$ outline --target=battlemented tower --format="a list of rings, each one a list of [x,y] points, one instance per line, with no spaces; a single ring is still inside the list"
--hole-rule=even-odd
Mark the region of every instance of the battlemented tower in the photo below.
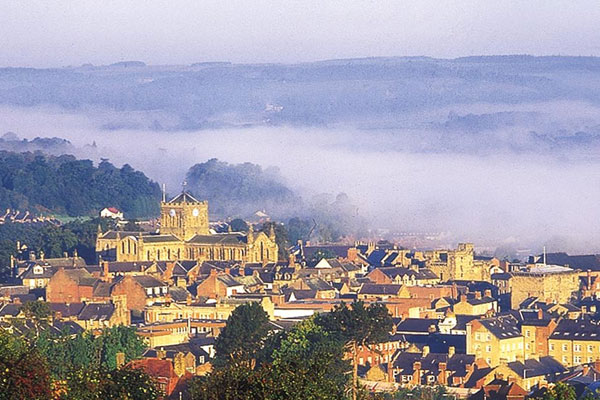
[[[161,202],[161,221],[160,234],[172,234],[182,240],[187,241],[197,234],[205,235],[209,234],[208,203],[205,201],[199,201],[184,190],[177,196],[171,200]]]

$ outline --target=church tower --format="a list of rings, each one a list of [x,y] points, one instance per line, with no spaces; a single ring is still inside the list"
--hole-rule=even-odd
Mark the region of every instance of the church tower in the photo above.
[[[184,190],[177,196],[171,200],[161,202],[161,221],[160,234],[172,234],[182,240],[187,241],[197,234],[204,235],[209,234],[208,203],[205,201],[199,201]]]

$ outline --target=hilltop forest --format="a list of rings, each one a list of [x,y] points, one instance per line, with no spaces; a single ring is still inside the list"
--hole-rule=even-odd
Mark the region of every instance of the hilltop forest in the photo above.
[[[103,159],[96,168],[91,160],[79,160],[70,155],[53,156],[35,152],[17,153],[0,151],[0,205],[4,208],[32,211],[38,213],[74,216],[96,215],[103,207],[114,206],[122,210],[127,218],[139,218],[159,215],[158,203],[161,193],[158,184],[152,181],[141,172],[135,170],[126,163],[119,169]]]

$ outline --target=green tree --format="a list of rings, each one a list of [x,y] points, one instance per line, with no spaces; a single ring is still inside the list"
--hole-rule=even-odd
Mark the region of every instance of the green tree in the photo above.
[[[52,381],[48,370],[48,366],[46,361],[35,348],[30,347],[23,339],[17,338],[4,331],[0,330],[0,400],[18,400],[22,399],[43,400],[52,398]]]
[[[331,334],[343,343],[352,356],[353,374],[352,388],[353,396],[353,400],[356,400],[358,392],[358,356],[359,348],[364,347],[370,348],[372,344],[382,342],[387,339],[392,327],[392,319],[385,305],[378,303],[374,303],[367,307],[363,301],[353,302],[349,307],[344,303],[338,306],[331,312],[327,314],[320,314],[317,319],[317,323],[323,327],[325,331]]]
[[[343,345],[320,326],[315,323],[314,319],[309,319],[299,324],[283,337],[278,348],[274,350],[272,364],[263,366],[272,374],[273,392],[271,399],[307,400],[335,400],[345,398],[349,381],[348,377],[349,365],[347,361],[343,360]]]
[[[259,303],[255,302],[250,302],[237,307],[232,313],[228,319],[226,325],[221,332],[218,337],[215,344],[215,353],[214,366],[221,367],[227,364],[238,364],[246,366],[253,370],[256,360],[270,331],[270,328],[268,316]]]
[[[124,353],[126,362],[139,358],[143,353],[146,347],[142,339],[136,333],[136,328],[132,326],[116,326],[104,330],[100,336],[95,340],[100,340],[100,361],[102,366],[111,370],[116,368],[116,354],[120,352]]]
[[[237,218],[230,221],[229,226],[233,232],[248,232],[249,228],[248,224],[242,219],[241,218]]]
[[[592,390],[588,388],[587,387],[580,399],[581,400],[596,400],[600,399],[600,389]]]
[[[573,387],[567,384],[568,383],[558,382],[553,386],[548,389],[544,394],[540,400],[576,400],[576,393]]]
[[[155,381],[142,370],[134,369],[124,367],[115,370],[99,369],[91,369],[83,368],[75,370],[66,377],[66,387],[60,399],[63,400],[154,400],[161,396]]]

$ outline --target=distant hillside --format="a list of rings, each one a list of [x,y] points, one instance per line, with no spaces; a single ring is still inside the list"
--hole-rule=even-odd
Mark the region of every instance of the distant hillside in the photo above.
[[[117,168],[107,161],[101,162],[96,168],[90,160],[79,160],[69,155],[55,156],[45,155],[39,152],[16,153],[0,150],[0,210],[8,208],[35,211],[41,211],[72,216],[94,215],[101,209],[107,206],[115,206],[123,211],[126,217],[135,218],[157,215],[160,196],[160,188],[156,183],[148,179],[142,172],[136,171],[129,165]]]
[[[349,123],[369,127],[407,127],[406,114],[415,111],[469,104],[501,104],[536,103],[550,101],[575,101],[600,104],[600,57],[556,57],[500,56],[495,57],[470,57],[451,60],[422,57],[403,57],[350,59],[294,64],[256,64],[196,63],[189,66],[153,66],[133,61],[104,66],[52,69],[0,68],[0,104],[15,106],[53,105],[70,110],[113,110],[101,124],[106,129],[141,129],[164,130],[201,129],[235,126],[269,125],[328,126],[340,123]]]
[[[198,164],[191,167],[188,172],[186,178],[192,192],[199,198],[208,200],[211,215],[220,216],[238,216],[247,217],[259,210],[265,210],[273,215],[279,216],[288,213],[290,208],[299,208],[301,204],[300,198],[289,188],[285,184],[277,169],[271,168],[263,169],[261,166],[249,163],[237,164],[231,164],[214,159]]]

